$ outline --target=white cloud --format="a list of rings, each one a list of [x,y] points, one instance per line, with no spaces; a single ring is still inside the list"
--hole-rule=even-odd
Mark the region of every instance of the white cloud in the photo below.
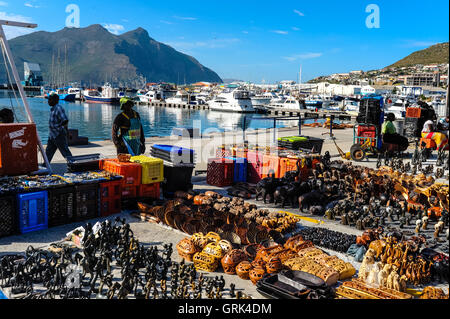
[[[271,32],[279,34],[283,34],[284,35],[288,34],[288,31],[276,30],[275,30],[271,31]]]
[[[168,21],[164,20],[160,20],[160,22],[166,24],[171,25],[175,23]]]
[[[324,54],[322,53],[301,53],[303,54],[298,54],[286,57],[283,58],[287,60],[290,61],[301,60],[317,58],[322,56]]]
[[[250,33],[247,31],[242,31],[242,33],[246,34]]]
[[[208,49],[223,48],[234,44],[240,42],[240,39],[236,38],[225,38],[223,39],[218,39],[202,41],[182,42],[167,42],[167,44],[173,47],[178,50],[189,50],[197,48],[206,48]]]
[[[297,27],[292,27],[292,30],[297,31],[299,31],[301,29]]]
[[[8,6],[8,3],[4,2],[5,1],[0,1],[0,6]]]
[[[28,2],[24,4],[26,7],[34,8],[38,8],[41,6],[34,5]]]
[[[298,10],[295,9],[292,11],[300,16],[304,16],[304,13],[303,13]]]
[[[104,23],[103,25],[105,29],[106,29],[111,33],[117,35],[119,35],[120,32],[124,30],[124,26],[123,25],[115,24],[108,24]]]
[[[7,39],[11,39],[14,38],[31,33],[35,31],[34,29],[18,27],[7,26],[3,26],[4,28],[5,34]],[[33,23],[32,18],[20,15],[7,13],[5,12],[0,11],[0,20],[6,20],[18,22]]]
[[[189,20],[193,21],[198,19],[197,18],[191,17],[186,17],[176,16],[172,16],[176,19],[185,20]]]

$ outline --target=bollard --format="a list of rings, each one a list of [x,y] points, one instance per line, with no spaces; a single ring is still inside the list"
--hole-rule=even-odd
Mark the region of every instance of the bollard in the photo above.
[[[299,136],[301,136],[301,127],[302,125],[301,114],[299,114],[299,124],[298,122],[299,130]]]

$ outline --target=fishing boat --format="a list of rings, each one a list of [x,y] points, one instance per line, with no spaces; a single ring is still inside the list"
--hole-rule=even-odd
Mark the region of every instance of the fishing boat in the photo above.
[[[50,94],[55,93],[59,96],[59,100],[62,101],[66,101],[71,102],[75,101],[76,96],[77,95],[73,93],[69,93],[67,89],[63,88],[58,88],[60,89],[51,90],[46,94],[44,95],[47,99]]]
[[[101,92],[95,89],[90,89],[84,90],[82,94],[84,101],[91,103],[103,103],[114,104],[119,103],[120,99],[118,89],[115,89],[111,87],[111,86],[107,84],[107,85],[103,86]]]
[[[246,113],[254,113],[255,111],[249,93],[249,91],[238,88],[234,89],[226,89],[209,102],[208,103],[210,110],[217,111],[229,112]]]
[[[316,95],[308,96],[308,97],[309,98],[305,99],[305,104],[306,108],[311,110],[322,109],[323,107],[323,100],[320,96]]]
[[[82,98],[82,93],[80,88],[68,88],[68,94],[75,94],[75,100],[81,100]]]

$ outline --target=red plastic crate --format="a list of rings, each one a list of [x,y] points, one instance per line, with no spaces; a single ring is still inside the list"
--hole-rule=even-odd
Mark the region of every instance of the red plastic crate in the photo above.
[[[119,199],[122,195],[122,179],[118,180],[116,180],[100,183],[100,196],[101,200],[106,199],[116,198],[119,197]]]
[[[122,183],[123,186],[130,185],[138,186],[141,184],[142,168],[141,164],[137,163],[123,162],[119,162],[118,159],[108,159],[103,161],[102,166],[103,170],[123,176]]]
[[[254,151],[248,151],[247,154],[248,166],[247,181],[254,184],[258,183],[261,179],[263,163],[263,154],[262,152]]]
[[[125,199],[136,198],[138,197],[139,187],[140,186],[130,185],[122,185],[122,198]]]
[[[29,123],[12,123],[8,124],[0,124],[0,175],[25,175],[38,170],[37,138],[36,125]]]
[[[362,136],[363,132],[373,132],[374,136],[375,135],[376,129],[376,127],[372,125],[358,125],[358,127],[357,132],[358,136]]]
[[[220,158],[213,158],[208,160],[207,173],[207,183],[210,185],[221,187],[225,186],[229,186],[233,184],[234,174],[234,161],[232,160]]]
[[[138,192],[138,196],[141,197],[150,198],[159,199],[160,195],[160,183],[154,183],[150,184],[143,184],[139,186]]]
[[[101,199],[100,208],[100,216],[103,217],[109,216],[114,214],[118,214],[121,213],[122,209],[121,204],[121,197],[116,197],[118,198],[110,198],[102,200]]]

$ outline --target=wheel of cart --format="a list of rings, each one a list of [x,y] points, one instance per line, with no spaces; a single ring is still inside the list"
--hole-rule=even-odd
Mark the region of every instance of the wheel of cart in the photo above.
[[[357,123],[353,129],[353,144],[350,150],[350,156],[353,160],[358,161],[362,161],[369,155],[375,155],[379,154],[378,143],[379,134],[377,126],[369,124]]]

